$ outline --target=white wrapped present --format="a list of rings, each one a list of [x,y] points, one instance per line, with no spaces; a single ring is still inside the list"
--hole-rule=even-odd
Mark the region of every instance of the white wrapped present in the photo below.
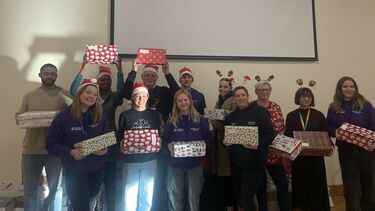
[[[114,131],[108,133],[91,138],[78,143],[74,144],[74,147],[81,151],[82,156],[86,156],[93,153],[94,152],[98,151],[113,145],[117,143],[115,133]]]
[[[205,156],[206,150],[206,145],[204,141],[190,141],[186,142],[182,141],[180,142],[172,142],[173,144],[174,154],[173,152],[172,156],[177,158],[180,157],[200,157]]]

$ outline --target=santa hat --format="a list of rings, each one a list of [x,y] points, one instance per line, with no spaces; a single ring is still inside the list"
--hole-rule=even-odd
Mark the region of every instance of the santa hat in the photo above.
[[[79,87],[77,88],[76,93],[80,91],[79,90],[86,86],[91,85],[95,86],[99,91],[98,83],[97,85],[97,79],[83,79]]]
[[[180,79],[184,74],[187,74],[191,76],[192,78],[193,76],[192,71],[187,67],[183,67],[183,68],[179,70],[179,75]]]
[[[149,71],[154,72],[152,73],[158,74],[158,71],[159,67],[154,65],[146,65],[143,69],[144,72]]]
[[[100,66],[99,68],[99,72],[96,78],[98,79],[104,75],[107,75],[111,77],[112,80],[112,73],[109,67],[104,66]]]
[[[148,90],[143,83],[135,83],[133,87],[133,89],[132,96],[138,93],[142,92],[146,92],[148,96]]]

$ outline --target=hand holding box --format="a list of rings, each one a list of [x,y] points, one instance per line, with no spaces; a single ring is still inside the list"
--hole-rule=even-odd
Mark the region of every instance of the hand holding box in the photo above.
[[[117,143],[114,131],[108,133],[91,138],[81,142],[75,144],[74,147],[76,148],[80,151],[82,156],[84,157],[91,154],[103,149],[104,149]]]

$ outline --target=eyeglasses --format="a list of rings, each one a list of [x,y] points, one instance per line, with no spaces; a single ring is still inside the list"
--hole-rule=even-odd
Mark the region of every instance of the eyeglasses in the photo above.
[[[263,92],[270,92],[272,90],[270,89],[259,89],[256,91]]]

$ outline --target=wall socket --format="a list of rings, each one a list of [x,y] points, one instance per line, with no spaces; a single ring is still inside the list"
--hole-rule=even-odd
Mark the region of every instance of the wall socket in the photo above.
[[[13,182],[9,181],[5,181],[7,182],[0,182],[0,190],[11,190],[13,187]]]

